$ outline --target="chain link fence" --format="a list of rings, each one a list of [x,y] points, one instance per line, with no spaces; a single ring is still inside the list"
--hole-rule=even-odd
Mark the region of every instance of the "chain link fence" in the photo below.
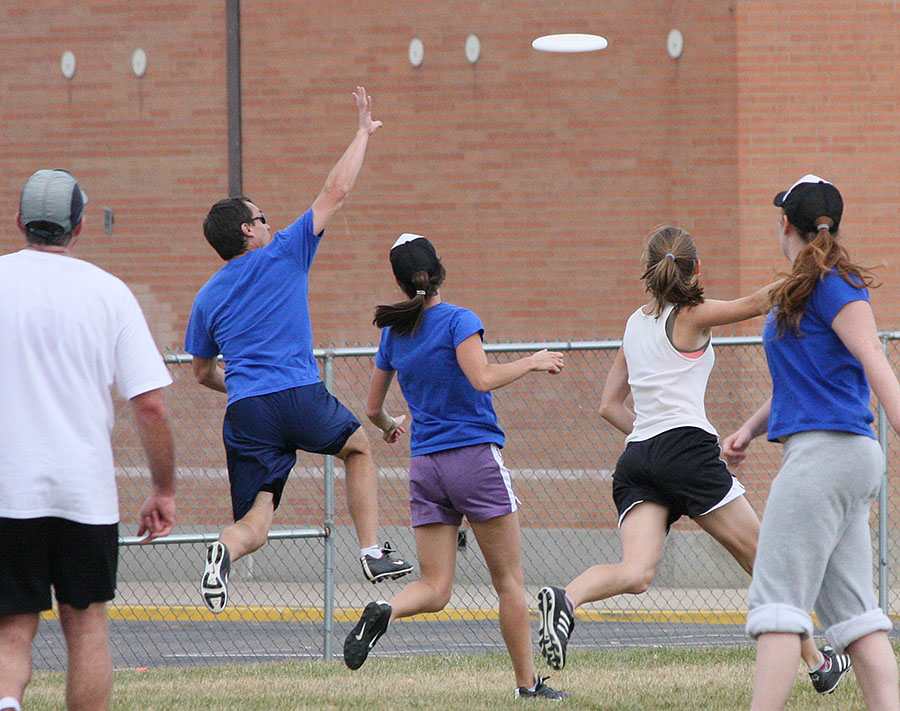
[[[111,636],[116,667],[220,663],[334,656],[367,601],[390,598],[409,578],[373,587],[361,577],[357,544],[346,505],[341,461],[300,452],[284,492],[268,545],[233,565],[227,611],[215,617],[204,608],[198,590],[206,545],[232,519],[221,432],[224,397],[194,383],[189,356],[172,353],[165,357],[175,383],[166,392],[176,436],[179,477],[177,535],[144,547],[136,543],[137,513],[150,488],[145,462],[127,405],[121,406],[114,435],[122,520],[118,595],[110,607]],[[601,387],[621,343],[611,342],[486,345],[492,359],[504,363],[545,347],[566,352],[566,368],[561,375],[533,374],[494,393],[494,403],[508,440],[504,453],[521,506],[523,563],[529,603],[535,609],[537,589],[546,584],[562,586],[592,564],[619,562],[620,552],[610,480],[625,437],[598,416]],[[651,590],[642,595],[625,595],[581,608],[572,647],[747,643],[743,634],[748,578],[732,558],[693,523],[684,518],[673,526]],[[445,611],[394,624],[379,643],[377,654],[469,652],[504,648],[497,624],[497,600],[474,536],[462,524],[453,597]],[[770,381],[759,338],[714,338],[717,360],[707,392],[707,414],[722,436],[734,430],[769,395]],[[380,534],[409,559],[416,559],[408,512],[408,441],[389,446],[368,425],[379,475]],[[327,385],[341,401],[362,418],[375,348],[317,350]],[[897,564],[886,491],[897,483],[897,465],[890,464],[880,505],[873,510],[874,575],[883,607],[895,616],[900,602],[890,583]],[[756,511],[761,515],[770,483],[780,463],[780,446],[758,440],[737,472]],[[62,668],[66,659],[57,620],[49,613],[34,649],[37,668]],[[900,361],[900,333],[882,335],[890,361]],[[398,387],[392,387],[385,406],[393,415],[407,412]],[[880,433],[887,452],[884,417],[879,418]]]

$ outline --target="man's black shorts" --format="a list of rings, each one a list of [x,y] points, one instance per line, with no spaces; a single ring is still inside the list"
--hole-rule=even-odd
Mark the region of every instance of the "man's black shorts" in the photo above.
[[[115,594],[118,553],[118,524],[100,525],[83,524],[56,517],[43,517],[31,519],[0,518],[0,616],[39,612],[52,609],[51,586],[58,601],[84,610],[92,603],[112,600]]]
[[[733,476],[720,456],[718,437],[696,427],[682,427],[667,431],[649,439],[629,443],[617,463],[613,478],[613,495],[619,517],[619,526],[631,507],[646,501],[658,503],[669,508],[668,527],[684,515],[694,518],[725,504],[744,493],[744,488]]]

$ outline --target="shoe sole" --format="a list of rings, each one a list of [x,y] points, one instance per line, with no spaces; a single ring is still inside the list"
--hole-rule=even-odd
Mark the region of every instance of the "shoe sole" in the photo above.
[[[392,571],[388,571],[373,576],[368,566],[364,561],[363,565],[364,575],[368,581],[374,584],[388,579],[395,580],[411,573],[415,568],[410,564],[405,568]]]
[[[363,634],[366,626],[374,623],[381,611],[379,604],[374,602],[368,604],[364,610],[360,620],[345,639],[343,650],[343,658],[346,666],[352,670],[359,669],[366,660],[371,650],[384,633],[387,627],[376,633],[371,639],[365,638]]]
[[[538,605],[540,613],[539,642],[539,647],[542,655],[553,670],[560,670],[564,668],[566,661],[566,654],[557,634],[553,622],[555,615],[555,607],[556,601],[554,593],[548,586],[540,590],[538,596]]]
[[[226,548],[220,542],[210,547],[207,551],[206,563],[200,589],[205,606],[215,614],[221,613],[227,607],[227,581],[221,577],[221,567],[224,560]]]

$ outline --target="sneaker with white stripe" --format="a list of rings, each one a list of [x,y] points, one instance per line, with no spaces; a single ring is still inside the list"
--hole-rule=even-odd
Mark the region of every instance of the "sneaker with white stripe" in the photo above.
[[[538,605],[540,613],[539,646],[541,652],[550,667],[556,670],[562,670],[566,663],[566,651],[568,642],[574,628],[575,620],[574,611],[566,598],[565,591],[556,587],[548,586],[541,589],[538,594]]]
[[[809,676],[816,691],[820,694],[829,694],[834,691],[844,675],[850,668],[852,663],[848,654],[836,654],[831,646],[826,645],[820,648],[820,652],[830,663],[828,671],[818,670],[809,672]]]

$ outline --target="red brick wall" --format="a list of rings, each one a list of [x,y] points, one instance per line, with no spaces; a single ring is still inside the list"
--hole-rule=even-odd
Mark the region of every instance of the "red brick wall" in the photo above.
[[[836,182],[846,202],[841,232],[852,255],[863,263],[885,265],[879,272],[885,285],[871,296],[880,329],[897,329],[899,320],[896,304],[900,298],[900,262],[896,245],[900,222],[900,199],[897,191],[900,150],[900,114],[897,107],[897,87],[900,80],[900,48],[895,41],[900,12],[897,3],[875,0],[820,3],[811,0],[736,2],[739,166],[740,278],[743,289],[760,282],[776,267],[782,270],[787,264],[779,252],[776,236],[778,212],[771,204],[772,196],[809,171]]]
[[[279,227],[310,205],[330,168],[354,133],[354,114],[350,91],[358,82],[368,86],[385,127],[372,141],[366,165],[347,206],[332,223],[313,272],[311,310],[319,343],[373,342],[377,334],[369,324],[372,305],[395,296],[385,254],[399,231],[418,231],[434,239],[449,270],[444,298],[469,306],[483,317],[491,340],[614,338],[640,295],[638,256],[645,231],[662,220],[674,220],[695,231],[709,263],[708,281],[712,294],[734,290],[734,208],[738,192],[734,23],[728,4],[639,2],[600,9],[594,2],[532,2],[524,15],[521,3],[302,3],[267,0],[243,7],[244,187]],[[0,60],[0,118],[3,128],[0,198],[12,213],[23,178],[39,166],[71,167],[90,195],[89,228],[77,253],[123,277],[138,293],[161,345],[179,347],[193,294],[220,264],[198,228],[208,206],[227,191],[224,71],[224,3],[53,3],[0,9],[5,47]],[[602,32],[611,40],[604,53],[550,56],[530,49],[530,40],[541,33],[566,30]],[[686,35],[685,55],[675,63],[665,54],[665,33],[676,24]],[[482,40],[482,58],[474,68],[466,61],[462,46],[471,31]],[[73,81],[64,80],[57,65],[64,49],[74,50],[79,65]],[[425,62],[414,69],[406,59],[407,44],[416,35],[425,42]],[[138,46],[148,53],[148,71],[142,80],[131,75],[130,54]],[[20,239],[8,218],[0,228],[0,252],[16,249]],[[103,206],[116,210],[116,234],[107,238],[99,228]]]

